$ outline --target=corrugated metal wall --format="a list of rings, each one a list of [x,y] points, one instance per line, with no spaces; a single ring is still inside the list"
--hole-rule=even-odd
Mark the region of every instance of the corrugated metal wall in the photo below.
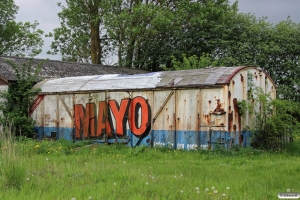
[[[143,145],[150,146],[160,146],[178,149],[193,149],[202,148],[207,149],[217,142],[227,147],[231,141],[242,146],[249,146],[251,133],[244,128],[252,123],[247,116],[241,117],[239,113],[238,101],[246,100],[250,92],[250,87],[260,87],[266,92],[271,92],[273,99],[276,95],[275,87],[269,77],[255,68],[246,70],[242,70],[232,76],[228,84],[216,85],[208,87],[172,88],[150,89],[107,91],[89,91],[78,93],[47,94],[37,106],[32,115],[37,123],[37,129],[40,139],[44,136],[77,140],[88,138],[100,143],[123,143],[129,146]]]

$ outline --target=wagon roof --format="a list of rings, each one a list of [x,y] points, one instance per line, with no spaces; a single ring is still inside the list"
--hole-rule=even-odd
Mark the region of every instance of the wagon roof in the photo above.
[[[84,63],[66,62],[54,60],[47,60],[42,66],[39,75],[39,79],[52,78],[59,78],[75,76],[83,76],[92,75],[99,74],[97,75],[104,74],[112,74],[116,73],[121,74],[135,74],[146,73],[149,71],[139,69],[118,67],[117,66],[103,65],[97,65]],[[13,68],[7,61],[8,59],[14,63],[18,66],[22,66],[22,64],[30,62],[32,58],[28,58],[5,56],[0,56],[0,76],[8,81],[12,81],[16,80],[15,72]],[[32,70],[36,69],[36,68],[40,62],[44,61],[44,59],[38,59],[34,58],[32,61]]]
[[[70,77],[48,80],[38,83],[35,87],[41,88],[44,93],[60,92],[89,91],[110,90],[133,89],[150,89],[161,88],[192,87],[214,87],[228,84],[233,76],[241,70],[249,67],[241,66],[239,67],[222,67],[187,70],[174,71],[154,72],[145,74],[125,75],[115,74],[90,76]],[[256,68],[255,66],[250,68]]]

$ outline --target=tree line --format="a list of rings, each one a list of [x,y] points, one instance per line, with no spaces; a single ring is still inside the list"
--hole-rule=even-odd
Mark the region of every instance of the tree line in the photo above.
[[[112,54],[116,55],[118,66],[140,68],[152,71],[171,69],[200,68],[206,66],[227,66],[250,65],[258,66],[267,71],[275,82],[277,86],[277,94],[286,99],[300,101],[299,75],[300,33],[300,24],[292,21],[288,18],[276,24],[269,23],[266,18],[258,18],[254,15],[238,12],[238,1],[232,4],[227,0],[114,0],[107,1],[103,0],[65,0],[64,4],[58,3],[62,11],[57,14],[61,25],[45,36],[53,38],[49,54],[60,54],[63,61],[81,62],[101,64]],[[4,12],[0,12],[0,55],[28,55],[33,56],[41,52],[43,31],[37,28],[39,22],[29,23],[17,23],[14,19],[18,9],[13,0],[1,0],[0,7]]]

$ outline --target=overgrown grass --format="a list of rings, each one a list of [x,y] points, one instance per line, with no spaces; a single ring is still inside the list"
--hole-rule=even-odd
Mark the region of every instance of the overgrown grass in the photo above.
[[[299,143],[293,144],[280,152],[270,152],[254,150],[249,148],[245,149],[237,148],[230,151],[222,148],[216,148],[212,151],[192,151],[172,150],[165,148],[150,148],[144,147],[128,148],[122,145],[93,145],[85,143],[74,143],[67,141],[36,141],[30,140],[11,143],[12,151],[7,151],[2,138],[1,149],[1,186],[0,199],[70,199],[74,198],[78,200],[85,199],[239,199],[276,199],[279,192],[293,191],[300,192],[300,185],[297,177],[300,172],[300,159],[297,154],[293,154],[292,148],[299,149]]]

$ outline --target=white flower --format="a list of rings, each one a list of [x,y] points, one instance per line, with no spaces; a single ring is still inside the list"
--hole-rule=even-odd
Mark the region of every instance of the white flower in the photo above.
[[[224,193],[221,195],[224,197],[227,195]]]
[[[147,185],[150,183],[146,182],[146,186]]]
[[[214,190],[215,195],[218,191],[216,190]]]
[[[290,192],[290,189],[287,189],[287,192]]]
[[[76,200],[76,198],[72,198],[71,200]]]
[[[114,186],[116,186],[116,183],[113,183]]]
[[[181,178],[183,175],[184,174],[180,174]]]
[[[89,199],[92,199],[91,195],[90,197],[89,195]]]
[[[210,188],[213,190],[215,190],[215,187],[213,186]]]
[[[204,190],[207,192],[210,190],[207,188]]]
[[[152,179],[154,179],[154,176],[152,176]]]
[[[182,193],[183,193],[183,190],[179,191]]]
[[[198,195],[200,192],[201,191],[197,191]]]
[[[230,189],[227,185],[226,189],[229,190]]]
[[[194,188],[197,190],[199,190],[199,187]]]
[[[126,164],[126,161],[123,161],[123,164]]]
[[[27,181],[29,181],[29,178],[26,178]]]
[[[46,158],[46,162],[47,161],[50,159]]]
[[[173,177],[176,178],[176,176]]]

